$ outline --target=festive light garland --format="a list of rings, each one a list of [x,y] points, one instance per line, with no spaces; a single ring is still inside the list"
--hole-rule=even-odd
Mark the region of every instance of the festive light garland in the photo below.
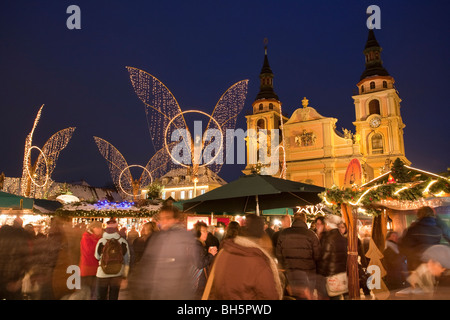
[[[143,207],[136,207],[134,202],[129,201],[115,202],[111,202],[107,200],[101,200],[94,204],[87,204],[82,202],[69,204],[55,211],[56,216],[69,217],[104,218],[111,217],[124,218],[146,218],[154,216],[158,212],[159,206]]]
[[[335,186],[321,193],[320,196],[323,200],[323,203],[334,210],[339,210],[340,204],[347,203],[354,206],[362,206],[366,207],[367,213],[373,215],[381,214],[381,210],[375,206],[380,205],[394,205],[401,206],[401,202],[412,202],[407,206],[405,203],[404,207],[413,208],[417,208],[424,205],[431,205],[431,201],[424,198],[428,197],[437,198],[450,193],[450,184],[449,179],[441,178],[439,179],[429,179],[426,181],[411,183],[395,183],[383,185],[376,185],[366,190],[355,188],[349,188],[341,189]]]

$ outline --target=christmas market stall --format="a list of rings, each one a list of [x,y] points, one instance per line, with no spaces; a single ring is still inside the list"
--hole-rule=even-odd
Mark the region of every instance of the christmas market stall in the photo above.
[[[4,192],[0,192],[0,226],[5,224],[12,225],[14,220],[18,217],[33,216],[33,199]]]
[[[111,218],[115,218],[117,220],[120,227],[125,227],[129,230],[133,225],[138,230],[140,230],[141,225],[151,220],[153,216],[157,213],[162,204],[152,204],[149,202],[139,203],[139,204],[129,201],[115,202],[111,202],[107,200],[101,200],[95,203],[83,202],[73,202],[64,204],[63,206],[55,211],[55,215],[66,219],[70,219],[73,225],[86,225],[93,221],[99,221],[104,223]]]
[[[348,260],[349,274],[349,295],[351,299],[358,299],[360,295],[358,280],[357,257],[357,214],[363,213],[372,217],[372,229],[369,252],[365,253],[367,257],[380,268],[381,276],[385,273],[380,261],[385,245],[385,238],[388,230],[397,231],[400,236],[416,217],[417,209],[426,206],[432,207],[438,215],[448,218],[450,206],[450,182],[448,178],[405,165],[400,159],[396,159],[390,171],[364,184],[352,183],[346,183],[343,188],[334,186],[320,194],[324,202],[333,212],[342,216],[347,224],[349,235],[349,256]],[[385,299],[389,294],[382,280],[380,286],[373,292],[378,299]],[[358,167],[359,163],[355,158],[350,164],[349,169],[353,166]]]

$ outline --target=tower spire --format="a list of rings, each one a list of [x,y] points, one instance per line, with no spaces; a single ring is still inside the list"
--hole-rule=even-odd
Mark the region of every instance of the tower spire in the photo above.
[[[360,80],[373,76],[390,76],[386,69],[383,66],[381,58],[381,53],[382,49],[377,40],[374,33],[373,29],[369,29],[368,38],[363,52],[365,56],[365,69],[360,78]]]
[[[273,79],[274,75],[270,67],[268,59],[268,52],[267,47],[268,41],[266,37],[264,40],[264,52],[265,52],[263,65],[259,76],[260,78],[260,90],[255,100],[270,99],[280,100],[276,94],[275,94],[273,86]]]

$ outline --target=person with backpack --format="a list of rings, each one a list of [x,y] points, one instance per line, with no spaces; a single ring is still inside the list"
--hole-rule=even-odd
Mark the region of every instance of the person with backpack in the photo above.
[[[129,270],[130,253],[127,241],[119,235],[118,222],[112,219],[108,221],[102,237],[98,242],[96,247],[95,254],[96,259],[99,260],[99,264],[96,275],[97,283],[97,300],[118,300],[119,293],[122,279],[126,278]]]

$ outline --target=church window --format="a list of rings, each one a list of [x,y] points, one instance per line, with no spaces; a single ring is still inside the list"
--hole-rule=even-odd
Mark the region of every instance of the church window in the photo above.
[[[376,99],[374,99],[369,102],[369,113],[370,115],[375,114],[381,114],[380,111],[380,105],[378,100]]]
[[[370,89],[375,89],[375,82],[373,81],[371,82],[370,83]]]
[[[382,154],[383,152],[383,139],[381,134],[377,133],[373,135],[371,139],[372,145],[372,154]]]
[[[362,85],[361,88],[361,92],[364,93],[364,85]]]
[[[259,111],[262,111],[263,109],[263,104],[261,104],[263,103],[259,104]]]
[[[269,104],[269,109],[272,110],[273,110],[273,106],[274,107],[272,103]]]
[[[383,88],[387,88],[387,81],[383,81]]]
[[[257,122],[257,127],[258,131],[260,129],[265,129],[265,123],[264,119],[259,119]]]

